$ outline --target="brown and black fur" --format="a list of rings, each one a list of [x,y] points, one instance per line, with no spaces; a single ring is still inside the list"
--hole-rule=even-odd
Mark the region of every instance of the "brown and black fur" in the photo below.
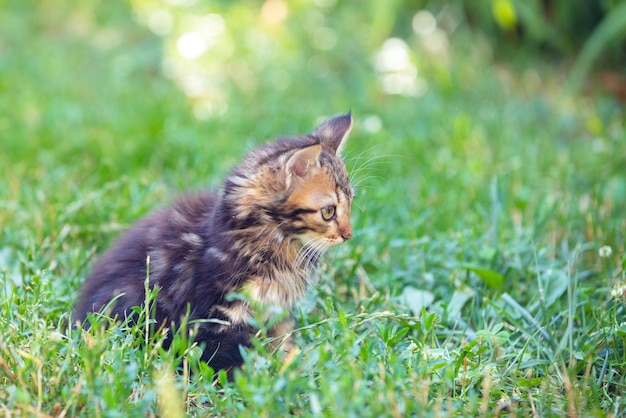
[[[160,288],[156,301],[155,318],[158,324],[168,328],[176,327],[189,311],[189,320],[216,319],[223,322],[201,321],[195,340],[204,346],[203,357],[214,369],[228,369],[242,364],[239,346],[250,347],[250,338],[256,330],[250,325],[253,305],[277,306],[289,312],[304,295],[311,281],[311,274],[324,250],[351,238],[350,211],[353,194],[344,165],[339,154],[351,127],[351,115],[347,114],[329,120],[310,134],[281,140],[261,146],[249,154],[241,165],[232,170],[218,194],[200,193],[182,198],[172,206],[148,216],[128,231],[95,265],[92,273],[84,282],[76,310],[76,318],[83,323],[88,313],[101,311],[116,295],[109,316],[121,318],[131,316],[133,307],[142,305],[145,299],[145,283],[149,259],[149,284]],[[291,331],[291,320],[285,320],[275,326],[272,335],[279,336]],[[244,295],[244,299],[228,297],[234,292]],[[335,215],[326,219],[331,211]]]

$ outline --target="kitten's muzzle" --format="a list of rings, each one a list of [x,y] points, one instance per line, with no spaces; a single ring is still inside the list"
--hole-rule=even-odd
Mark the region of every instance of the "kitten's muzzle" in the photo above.
[[[347,226],[349,227],[343,228],[341,229],[340,234],[341,236],[344,240],[344,242],[350,239],[351,238],[353,233],[352,230],[351,226]]]

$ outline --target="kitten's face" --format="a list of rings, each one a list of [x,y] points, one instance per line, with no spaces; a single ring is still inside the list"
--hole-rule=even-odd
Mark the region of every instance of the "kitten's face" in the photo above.
[[[283,164],[284,184],[289,194],[284,204],[283,212],[293,215],[290,227],[295,231],[294,236],[302,244],[321,250],[344,242],[351,238],[352,232],[350,221],[350,213],[353,193],[344,164],[339,154],[351,127],[351,115],[344,115],[330,120],[319,127],[309,138],[319,140],[318,144],[300,148],[293,152]]]
[[[233,213],[231,229],[238,233],[242,231],[253,233],[258,237],[271,238],[277,242],[287,241],[308,248],[317,253],[344,242],[352,236],[350,213],[353,193],[344,164],[339,154],[351,128],[351,116],[348,114],[334,118],[319,126],[313,133],[300,137],[276,141],[258,148],[247,157],[246,162],[234,170],[225,185],[225,196],[237,209]]]
[[[296,186],[287,200],[285,207],[288,212],[293,214],[292,226],[300,231],[296,236],[302,244],[315,245],[321,250],[344,242],[351,238],[352,232],[350,221],[350,215],[353,192],[346,180],[347,175],[337,180],[330,169],[323,167],[315,169],[306,179]]]

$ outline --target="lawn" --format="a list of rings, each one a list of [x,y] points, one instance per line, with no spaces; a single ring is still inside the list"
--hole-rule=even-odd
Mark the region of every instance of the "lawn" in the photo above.
[[[568,64],[523,50],[500,59],[484,36],[470,30],[453,5],[417,15],[419,9],[382,2],[263,2],[132,1],[128,2],[10,1],[1,2],[0,27],[0,410],[5,416],[349,416],[626,416],[626,255],[626,141],[624,105],[596,89],[592,74],[580,91],[566,91]],[[321,119],[352,109],[354,128],[344,154],[357,191],[352,217],[354,238],[326,256],[316,288],[296,314],[298,350],[283,360],[272,353],[261,336],[232,382],[199,361],[199,349],[181,332],[170,351],[161,349],[162,335],[139,343],[142,326],[85,331],[65,327],[79,288],[95,260],[128,225],[186,191],[216,187],[252,146],[279,136],[309,132]]]

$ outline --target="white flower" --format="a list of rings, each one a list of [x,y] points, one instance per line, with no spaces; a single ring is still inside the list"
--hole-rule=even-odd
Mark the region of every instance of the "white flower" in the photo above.
[[[602,258],[606,258],[610,257],[612,253],[612,249],[610,246],[606,245],[605,245],[601,247],[600,247],[598,251],[599,256]]]
[[[611,297],[618,299],[623,296],[626,295],[626,284],[622,283],[617,283],[613,288],[610,293]]]

